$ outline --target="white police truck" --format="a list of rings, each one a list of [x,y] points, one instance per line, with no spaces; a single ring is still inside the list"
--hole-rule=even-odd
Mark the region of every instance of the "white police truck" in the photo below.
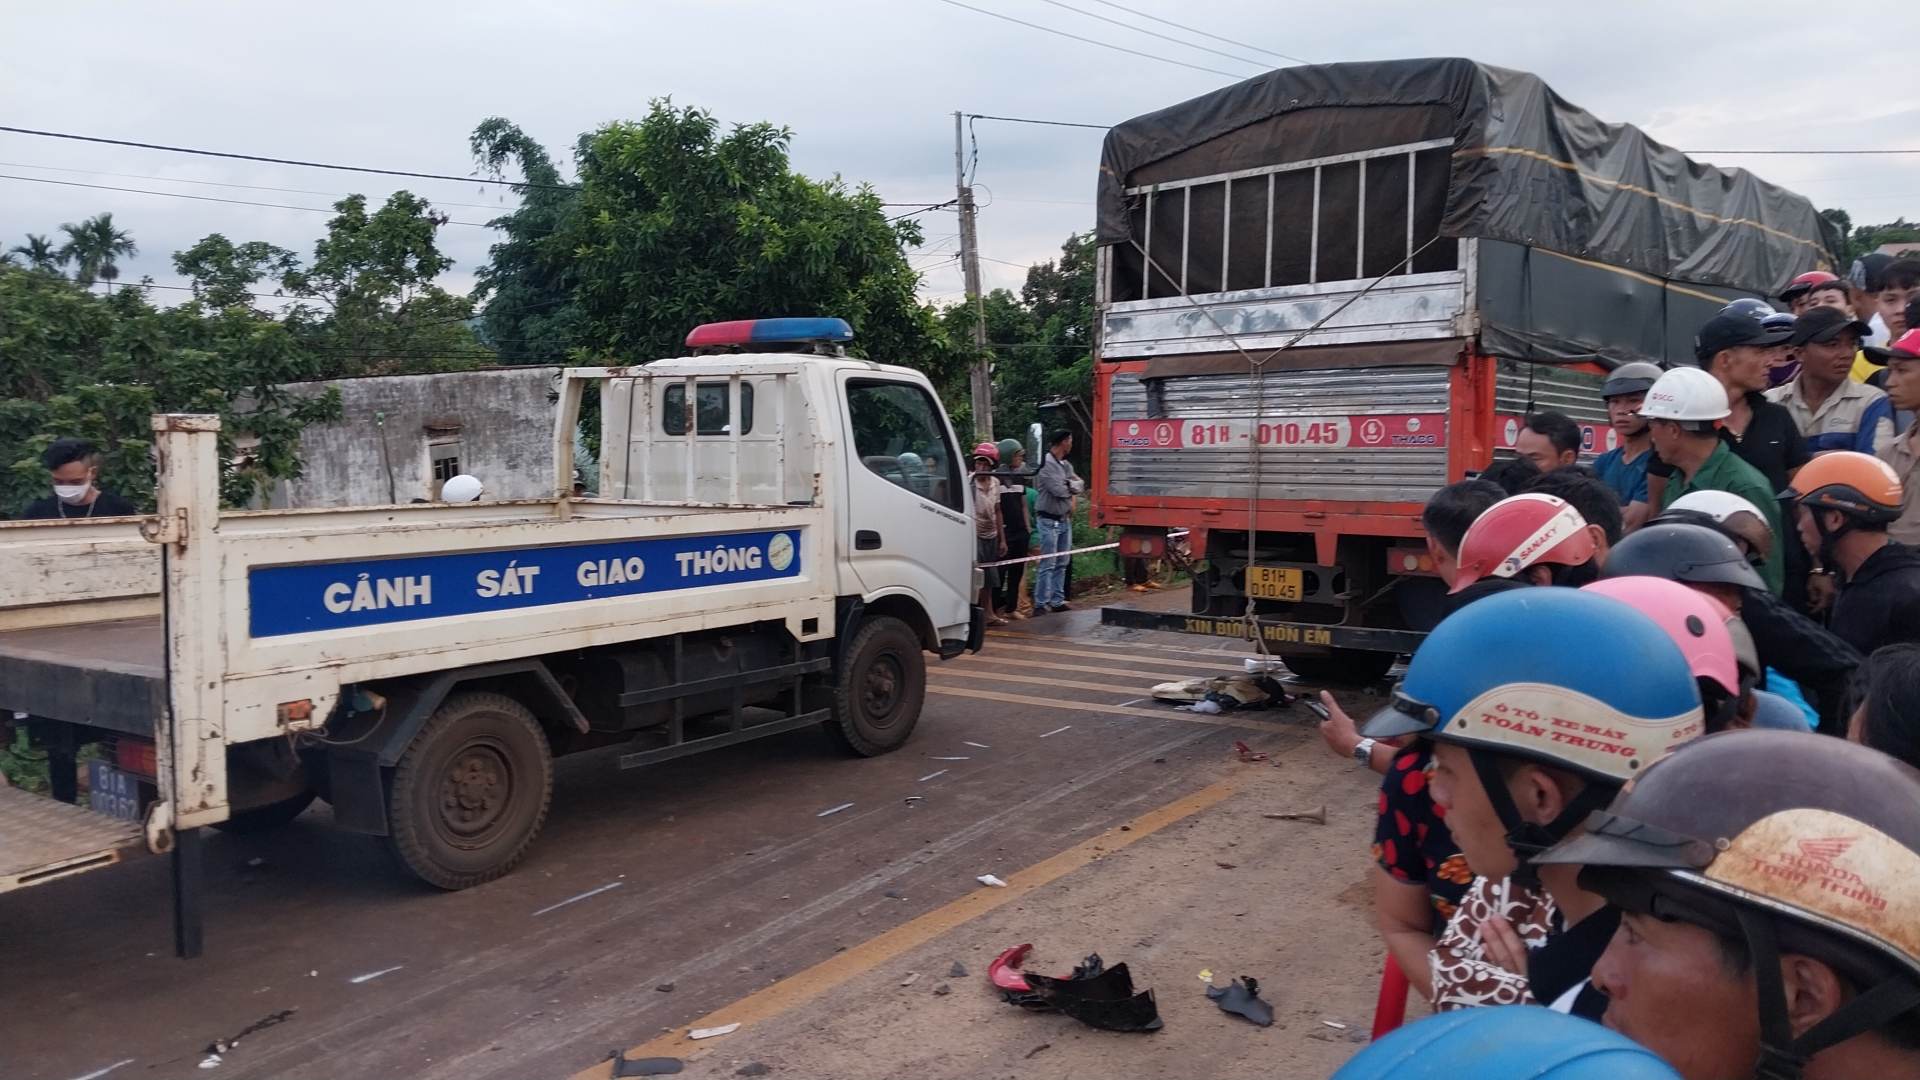
[[[618,765],[632,768],[815,725],[856,755],[891,752],[910,738],[923,703],[927,651],[948,659],[983,642],[969,495],[953,430],[931,385],[919,371],[846,357],[847,324],[837,319],[768,319],[700,326],[687,339],[691,355],[632,367],[565,370],[553,440],[554,496],[538,500],[293,511],[224,511],[219,504],[218,419],[192,415],[154,416],[159,513],[143,520],[0,523],[0,717],[16,715],[50,756],[54,799],[0,786],[0,892],[110,864],[139,842],[174,859],[178,951],[197,953],[201,828],[258,829],[288,822],[319,797],[339,827],[386,838],[404,867],[438,888],[463,889],[508,873],[533,843],[548,809],[554,756],[618,744]],[[588,396],[597,394],[601,433],[598,493],[573,495],[575,429]],[[89,755],[87,794],[79,800],[77,758]]]

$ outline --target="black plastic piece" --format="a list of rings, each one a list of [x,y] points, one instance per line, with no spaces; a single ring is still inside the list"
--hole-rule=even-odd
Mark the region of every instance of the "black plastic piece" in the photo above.
[[[1030,990],[1025,994],[1008,992],[1005,997],[1010,1003],[1035,1011],[1058,1011],[1092,1027],[1119,1032],[1150,1032],[1159,1030],[1163,1025],[1151,990],[1135,991],[1125,962],[1107,970],[1098,954],[1090,954],[1066,979],[1025,973]]]
[[[1235,979],[1230,985],[1223,987],[1207,986],[1206,996],[1213,1000],[1221,1010],[1241,1016],[1260,1026],[1271,1026],[1274,1019],[1273,1007],[1259,996],[1259,985],[1256,979],[1250,976]]]

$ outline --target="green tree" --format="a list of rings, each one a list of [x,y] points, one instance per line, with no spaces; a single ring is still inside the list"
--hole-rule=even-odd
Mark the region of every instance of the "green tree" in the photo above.
[[[74,282],[85,290],[98,281],[108,282],[108,292],[120,273],[118,259],[138,254],[138,249],[129,232],[117,228],[109,211],[84,220],[78,224],[66,223],[60,227],[67,237],[59,252],[60,261],[74,264]]]
[[[918,280],[900,249],[920,242],[919,226],[910,221],[888,222],[878,196],[867,186],[851,189],[839,179],[812,180],[790,169],[790,131],[763,123],[738,125],[726,132],[710,113],[657,100],[644,120],[608,124],[583,138],[576,149],[577,191],[526,191],[523,210],[499,220],[506,235],[480,279],[495,302],[506,301],[496,321],[489,306],[488,334],[505,348],[564,349],[573,355],[639,360],[681,353],[687,330],[703,322],[761,316],[831,315],[846,318],[855,328],[854,353],[921,368],[940,383],[965,364],[916,295]],[[548,156],[511,124],[496,117],[476,129],[473,146],[483,165],[496,169],[516,160],[529,182],[559,183]]]
[[[58,273],[61,262],[59,249],[49,237],[28,232],[25,243],[10,248],[10,254],[21,256],[29,269],[51,273]]]
[[[334,377],[469,369],[494,362],[494,354],[476,341],[469,325],[473,318],[472,300],[445,292],[434,281],[453,264],[436,246],[436,232],[447,220],[416,195],[403,191],[392,194],[381,208],[369,213],[364,195],[350,195],[334,205],[339,214],[329,222],[328,235],[316,243],[313,260],[306,268],[287,269],[279,280],[287,294],[317,302],[320,308],[300,306],[289,312],[286,322],[305,346],[328,359],[323,376]]]
[[[251,307],[253,285],[264,280],[279,281],[298,267],[298,257],[291,251],[260,241],[245,242],[237,245],[220,233],[207,236],[187,250],[175,253],[172,260],[176,271],[190,280],[194,297],[208,307],[217,310],[233,307]]]

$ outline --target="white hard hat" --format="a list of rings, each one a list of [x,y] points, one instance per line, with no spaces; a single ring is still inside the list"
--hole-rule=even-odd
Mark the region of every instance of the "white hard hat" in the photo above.
[[[1674,501],[1667,509],[1692,511],[1707,515],[1717,522],[1724,522],[1737,513],[1750,513],[1764,523],[1768,520],[1755,505],[1739,495],[1726,491],[1702,489],[1689,492]]]
[[[466,474],[460,474],[450,478],[443,483],[441,494],[442,500],[451,503],[477,502],[483,492],[483,485],[476,477]]]
[[[1639,412],[1643,418],[1682,421],[1711,421],[1727,417],[1731,411],[1726,389],[1714,376],[1697,367],[1681,367],[1664,373],[1649,389]]]

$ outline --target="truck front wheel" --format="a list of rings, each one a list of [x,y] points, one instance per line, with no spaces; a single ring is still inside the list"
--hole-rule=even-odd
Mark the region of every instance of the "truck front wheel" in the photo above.
[[[1384,678],[1396,659],[1394,653],[1346,648],[1333,648],[1322,654],[1283,654],[1281,658],[1288,668],[1307,682],[1358,686],[1375,683]]]
[[[448,697],[411,741],[395,769],[389,800],[390,841],[396,854],[409,870],[430,884],[449,891],[467,888],[502,876],[521,860],[540,830],[549,806],[553,774],[550,747],[533,714],[519,702],[497,693],[469,692]]]
[[[925,660],[919,636],[904,621],[890,616],[874,616],[862,624],[847,648],[840,681],[832,693],[832,718],[824,725],[831,736],[846,749],[861,756],[874,756],[900,748],[910,737],[920,715],[926,688]]]

